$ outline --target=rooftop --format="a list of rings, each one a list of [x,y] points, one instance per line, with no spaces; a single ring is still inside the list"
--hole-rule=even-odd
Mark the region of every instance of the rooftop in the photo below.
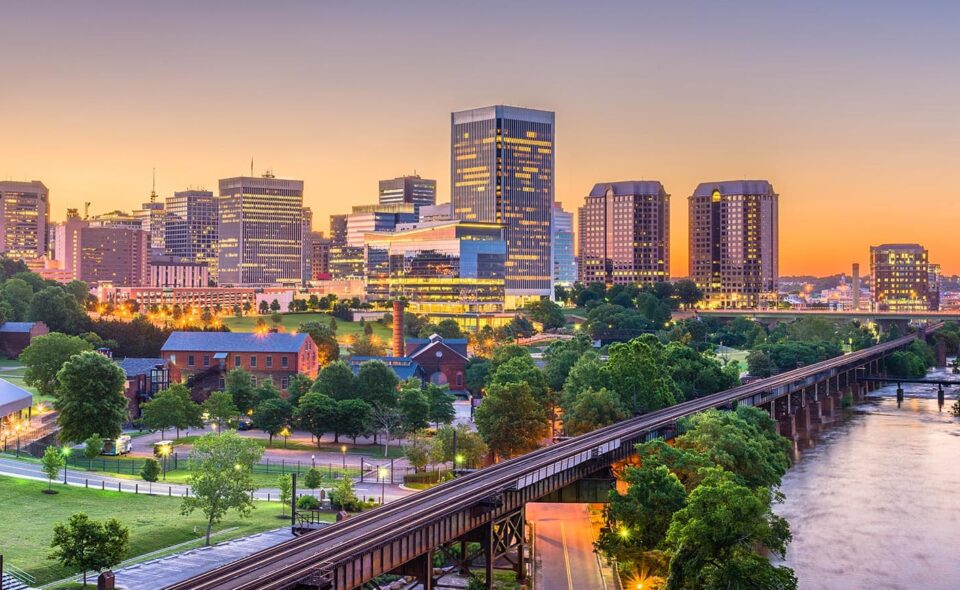
[[[771,195],[775,194],[773,187],[770,182],[763,180],[734,180],[730,181],[707,182],[699,184],[693,194],[694,197],[710,197],[715,189],[720,191],[721,195]]]
[[[0,417],[7,416],[21,410],[31,407],[33,398],[32,393],[5,380],[0,379]]]
[[[166,361],[161,358],[125,358],[116,360],[117,364],[121,367],[127,377],[143,375],[147,374],[158,365],[165,365]]]
[[[299,352],[309,335],[302,333],[290,333],[274,332],[263,334],[250,333],[210,332],[172,332],[160,350],[164,352],[190,351],[225,352],[237,352],[294,353]]]
[[[665,194],[665,190],[661,182],[653,180],[633,180],[629,181],[621,181],[595,184],[589,196],[594,197],[604,197],[608,189],[612,189],[615,196],[626,195],[656,195]]]
[[[4,322],[0,327],[0,332],[7,333],[29,333],[36,323],[34,322]]]

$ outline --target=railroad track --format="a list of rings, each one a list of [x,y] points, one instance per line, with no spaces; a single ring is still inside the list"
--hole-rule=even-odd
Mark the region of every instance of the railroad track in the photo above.
[[[634,418],[591,432],[472,473],[423,492],[393,502],[376,509],[293,539],[171,586],[166,590],[282,590],[310,577],[325,566],[331,566],[393,539],[399,531],[413,530],[434,520],[438,510],[450,513],[466,509],[516,483],[518,479],[541,468],[596,448],[600,445],[618,438],[631,437],[672,425],[680,418],[747,398],[835,368],[846,367],[910,343],[917,336],[911,335],[859,351],[796,369]],[[939,328],[939,323],[928,330]]]

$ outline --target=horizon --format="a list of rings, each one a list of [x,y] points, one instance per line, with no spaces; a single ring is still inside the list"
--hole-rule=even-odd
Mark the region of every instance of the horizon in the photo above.
[[[950,218],[959,209],[950,174],[960,143],[960,127],[951,98],[955,94],[960,7],[944,3],[935,12],[897,4],[815,2],[801,6],[770,6],[756,1],[718,8],[702,2],[683,6],[639,6],[610,1],[584,6],[566,3],[488,3],[483,11],[442,3],[316,6],[283,1],[269,5],[174,3],[156,7],[107,2],[98,9],[44,2],[14,2],[0,11],[14,26],[0,41],[0,63],[11,83],[0,97],[6,141],[0,143],[0,180],[40,180],[50,189],[52,221],[91,200],[91,213],[136,209],[149,200],[153,167],[161,200],[190,186],[216,191],[217,179],[249,174],[252,156],[256,175],[266,170],[305,182],[304,205],[314,210],[314,228],[326,232],[329,215],[377,201],[377,181],[415,172],[437,181],[438,202],[450,201],[450,112],[506,103],[556,112],[556,200],[574,213],[595,183],[640,179],[661,181],[671,197],[671,277],[687,276],[687,198],[699,183],[746,178],[768,179],[780,197],[780,269],[783,276],[848,274],[854,261],[867,271],[870,245],[895,242],[920,242],[948,276],[960,273],[960,257],[950,240]],[[495,19],[507,5],[513,19]],[[494,74],[491,63],[508,64]]]

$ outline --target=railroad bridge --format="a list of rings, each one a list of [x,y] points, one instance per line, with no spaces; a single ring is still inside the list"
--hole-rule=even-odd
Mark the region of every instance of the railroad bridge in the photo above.
[[[484,571],[489,589],[495,560],[509,558],[520,576],[524,575],[524,505],[544,501],[596,501],[602,482],[610,480],[612,466],[631,457],[637,443],[660,437],[673,438],[683,417],[714,408],[731,408],[741,403],[766,409],[778,421],[781,433],[791,438],[819,423],[832,420],[846,394],[857,400],[882,384],[884,357],[926,334],[922,332],[898,339],[623,421],[472,473],[288,541],[169,587],[173,590],[275,590],[297,588],[324,590],[348,590],[362,587],[385,573],[415,576],[426,590],[437,588],[432,556],[440,551],[466,573],[477,563]],[[857,379],[867,374],[875,379]],[[479,545],[475,555],[468,552]]]

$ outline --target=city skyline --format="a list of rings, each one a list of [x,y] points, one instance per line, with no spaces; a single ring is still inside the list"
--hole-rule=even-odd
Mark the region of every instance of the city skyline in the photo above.
[[[923,242],[949,274],[960,273],[960,254],[954,253],[946,223],[958,207],[950,177],[960,131],[951,103],[958,8],[945,4],[927,13],[905,6],[870,12],[860,3],[776,7],[752,2],[719,8],[705,5],[639,7],[612,3],[513,7],[518,18],[496,23],[502,35],[516,40],[521,53],[548,51],[553,55],[541,67],[508,69],[498,85],[483,84],[454,56],[505,58],[511,51],[482,44],[489,19],[463,19],[462,8],[424,3],[367,10],[359,6],[241,5],[229,12],[188,4],[149,8],[116,4],[96,14],[77,5],[44,12],[42,2],[7,5],[3,13],[20,24],[0,41],[0,62],[11,79],[31,82],[11,85],[0,99],[7,134],[18,141],[0,144],[0,179],[43,181],[50,190],[52,220],[92,200],[95,211],[134,210],[147,200],[154,166],[161,199],[194,185],[213,190],[219,178],[248,174],[252,156],[257,174],[270,167],[281,177],[305,180],[305,205],[313,208],[317,229],[325,230],[328,216],[376,201],[377,180],[415,172],[438,181],[438,202],[449,201],[449,113],[490,104],[509,104],[557,112],[556,199],[574,211],[594,184],[609,179],[658,178],[675,200],[689,196],[699,183],[714,178],[769,178],[781,195],[781,274],[823,274],[848,271],[851,261],[867,266],[869,245],[884,242]],[[672,276],[687,275],[687,208],[674,201],[671,248]],[[263,72],[288,92],[273,93],[268,86],[241,93],[226,92],[230,82]],[[227,42],[229,32],[255,24],[269,42],[247,46]],[[422,34],[399,47],[389,42],[388,28],[419,23]],[[549,25],[531,31],[523,24],[535,15]],[[645,23],[643,36],[625,35],[640,19]],[[911,216],[924,216],[924,228],[902,224]],[[381,90],[394,84],[388,100]]]

